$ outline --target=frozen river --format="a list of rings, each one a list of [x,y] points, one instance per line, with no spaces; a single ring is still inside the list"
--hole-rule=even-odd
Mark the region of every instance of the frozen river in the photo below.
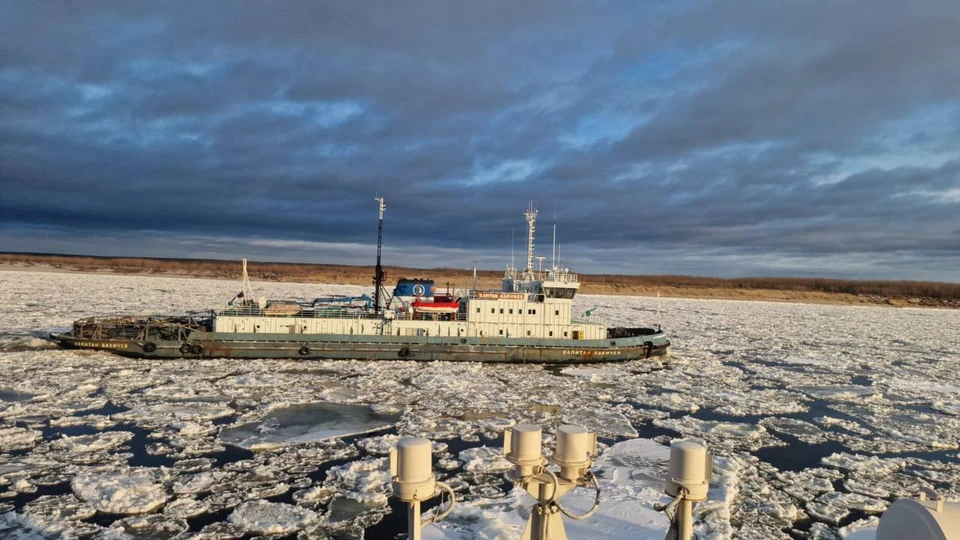
[[[463,499],[448,519],[426,534],[430,539],[519,538],[531,501],[504,481],[499,439],[503,430],[517,423],[538,423],[549,436],[561,422],[579,424],[599,433],[604,450],[596,465],[603,490],[602,511],[586,522],[567,522],[570,538],[662,538],[668,523],[650,505],[668,500],[661,493],[669,440],[683,436],[704,440],[718,459],[709,501],[698,505],[696,529],[705,538],[870,538],[878,516],[892,500],[930,490],[957,501],[960,488],[960,311],[663,299],[662,325],[674,344],[670,360],[557,369],[534,366],[393,362],[194,361],[140,361],[98,352],[57,350],[43,337],[91,314],[172,313],[220,306],[239,290],[231,281],[0,270],[0,535],[4,538],[91,537],[126,538],[237,538],[268,534],[301,538],[391,538],[405,527],[401,507],[390,501],[385,455],[402,434],[428,437],[436,443],[435,470]],[[592,308],[614,326],[656,323],[656,299],[583,295],[576,301],[579,312]],[[361,292],[358,287],[256,283],[256,295],[279,297]],[[569,505],[584,510],[592,494],[578,489]]]

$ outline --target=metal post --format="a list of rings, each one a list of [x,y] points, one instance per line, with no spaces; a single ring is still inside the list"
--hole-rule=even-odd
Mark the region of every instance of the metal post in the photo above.
[[[421,540],[422,535],[421,522],[421,504],[419,500],[415,500],[408,503],[408,540]]]
[[[693,502],[690,500],[685,498],[679,503],[677,519],[679,526],[679,539],[684,540],[691,540],[693,533],[693,521],[692,508]]]
[[[386,206],[382,197],[374,197],[378,204],[379,213],[378,224],[378,232],[377,255],[374,282],[375,287],[374,308],[374,312],[380,312],[380,299],[382,286],[384,275],[381,263],[382,239],[383,217]]]
[[[548,518],[547,512],[548,510],[546,503],[547,499],[546,492],[547,484],[541,483],[538,490],[538,505],[533,509],[531,519],[531,540],[547,540],[546,531],[546,526]]]

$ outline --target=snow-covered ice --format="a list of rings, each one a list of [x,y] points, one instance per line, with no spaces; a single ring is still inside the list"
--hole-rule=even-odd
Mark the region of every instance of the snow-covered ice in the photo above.
[[[138,514],[147,513],[162,507],[168,499],[164,486],[157,482],[156,475],[146,471],[125,471],[121,472],[93,473],[95,474],[80,473],[71,480],[71,486],[75,495],[81,500],[93,506],[97,511],[110,514]]]
[[[517,538],[534,501],[504,480],[500,434],[519,422],[542,425],[548,455],[557,425],[570,421],[599,432],[601,453],[595,467],[604,492],[599,513],[585,522],[565,521],[571,538],[662,538],[667,522],[651,505],[667,500],[662,491],[670,439],[693,437],[704,441],[716,457],[709,500],[696,506],[696,529],[702,538],[872,538],[879,514],[895,499],[927,491],[960,498],[960,389],[955,376],[960,364],[960,311],[663,299],[663,323],[674,345],[670,360],[546,369],[542,366],[350,361],[131,360],[102,352],[57,350],[44,336],[90,314],[171,313],[215,307],[237,292],[234,281],[0,270],[0,526],[0,535],[11,538],[188,536],[199,538],[235,538],[278,533],[322,538],[328,531],[344,537],[390,537],[403,530],[405,517],[390,510],[386,455],[401,435],[424,436],[434,441],[434,469],[457,493],[459,504],[447,520],[426,530],[425,538]],[[613,325],[649,324],[655,320],[656,299],[581,295],[576,311],[596,307]],[[257,283],[257,295],[307,297],[368,291],[348,286]],[[562,500],[576,512],[589,508],[592,491],[577,489]]]
[[[259,500],[245,503],[236,508],[230,515],[229,520],[249,532],[265,534],[286,534],[304,529],[316,523],[318,517],[313,511],[284,503],[273,503]]]

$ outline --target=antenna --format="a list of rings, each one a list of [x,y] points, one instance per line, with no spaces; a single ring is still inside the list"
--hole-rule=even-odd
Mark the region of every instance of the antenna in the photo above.
[[[515,229],[511,229],[511,268],[515,269],[515,252]]]
[[[552,269],[555,271],[557,267],[556,252],[557,247],[556,246],[556,198],[554,198],[554,209],[553,232],[553,242],[552,265]]]

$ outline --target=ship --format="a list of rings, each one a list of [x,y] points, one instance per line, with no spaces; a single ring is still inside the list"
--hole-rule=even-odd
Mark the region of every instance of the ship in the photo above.
[[[531,203],[524,213],[527,224],[526,269],[520,270],[512,263],[506,267],[499,290],[478,288],[475,269],[473,286],[456,291],[437,292],[433,280],[400,278],[389,295],[383,285],[385,277],[381,263],[384,199],[378,196],[378,242],[373,295],[319,297],[312,299],[271,300],[253,297],[245,259],[243,263],[240,292],[222,308],[207,312],[168,316],[91,317],[75,321],[68,333],[51,334],[51,338],[64,348],[101,350],[133,358],[181,359],[230,358],[263,359],[339,359],[444,361],[564,364],[619,362],[665,356],[671,344],[661,327],[609,327],[596,321],[591,309],[575,318],[574,299],[582,284],[578,275],[556,265],[556,229],[554,225],[554,255],[549,269],[542,270],[543,257],[534,257],[536,210]],[[534,270],[534,258],[539,259],[542,268]]]

